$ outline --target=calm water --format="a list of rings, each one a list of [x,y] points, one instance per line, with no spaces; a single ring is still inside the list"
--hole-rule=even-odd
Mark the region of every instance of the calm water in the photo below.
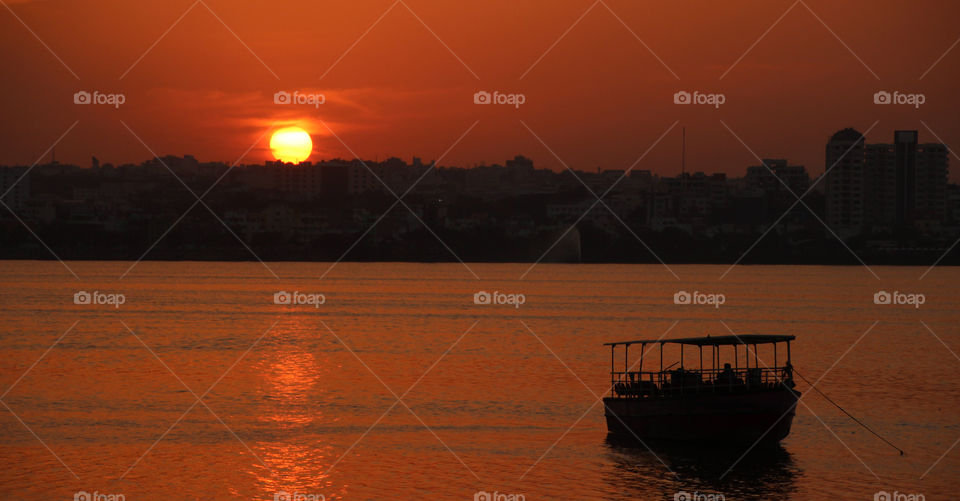
[[[123,493],[127,499],[273,499],[278,490],[334,499],[473,499],[477,491],[524,494],[525,499],[673,499],[676,492],[722,493],[728,499],[872,499],[877,491],[924,494],[927,500],[954,498],[960,488],[960,447],[943,456],[960,437],[960,393],[957,389],[960,343],[960,269],[936,269],[919,281],[923,268],[876,267],[877,280],[863,267],[738,267],[720,281],[726,266],[674,266],[680,281],[658,265],[540,265],[519,281],[528,265],[470,265],[478,280],[461,264],[339,264],[322,280],[329,263],[270,263],[279,280],[259,263],[141,263],[120,281],[130,262],[67,263],[82,280],[78,281],[57,262],[0,262],[0,376],[6,408],[0,408],[0,498],[72,500],[75,492]],[[781,333],[797,335],[792,354],[797,370],[812,382],[829,371],[817,387],[907,452],[904,457],[859,427],[816,393],[803,398],[791,434],[778,449],[752,452],[738,462],[745,450],[655,449],[608,443],[598,396],[608,390],[610,357],[604,341],[659,337],[673,325],[666,337],[728,334],[724,324],[737,333]],[[923,292],[926,302],[920,307],[873,304],[875,291]],[[673,305],[677,290],[725,294],[723,307]],[[523,306],[474,305],[473,294],[480,290],[525,294]],[[125,294],[124,305],[75,305],[72,296],[80,290]],[[278,290],[325,294],[322,306],[273,304]]]

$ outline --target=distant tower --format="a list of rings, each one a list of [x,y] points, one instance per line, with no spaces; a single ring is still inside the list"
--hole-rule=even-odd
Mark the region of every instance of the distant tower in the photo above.
[[[93,169],[97,169],[100,167],[100,163],[99,159],[95,156],[93,156],[91,160],[91,166]]]

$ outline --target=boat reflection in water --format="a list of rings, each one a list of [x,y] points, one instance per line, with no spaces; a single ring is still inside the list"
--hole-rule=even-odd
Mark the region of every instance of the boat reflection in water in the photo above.
[[[758,499],[771,500],[788,499],[794,496],[797,490],[796,481],[802,474],[790,453],[779,444],[754,448],[744,456],[744,448],[715,443],[709,444],[654,442],[649,450],[638,441],[608,436],[606,443],[609,459],[615,468],[604,476],[612,491],[637,499],[678,499],[677,493],[721,494],[727,499]]]

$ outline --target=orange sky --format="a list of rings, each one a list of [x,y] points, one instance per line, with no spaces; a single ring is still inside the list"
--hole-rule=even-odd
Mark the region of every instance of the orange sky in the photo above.
[[[680,126],[687,128],[687,169],[738,174],[757,161],[724,124],[761,157],[785,157],[822,173],[824,141],[836,130],[849,125],[864,131],[879,119],[868,141],[889,141],[895,128],[919,129],[921,141],[936,141],[930,129],[947,144],[960,148],[959,45],[948,51],[960,36],[957,1],[688,1],[500,0],[468,1],[380,0],[340,2],[244,0],[91,0],[5,1],[9,8],[0,8],[0,117],[0,164],[31,164],[76,121],[80,122],[57,145],[58,160],[88,165],[91,154],[110,162],[141,162],[152,155],[122,124],[126,123],[156,154],[195,154],[199,159],[233,162],[254,144],[244,162],[260,162],[272,158],[261,135],[273,125],[301,124],[311,132],[316,148],[312,160],[339,156],[436,158],[450,149],[442,164],[467,166],[526,154],[540,166],[563,168],[534,133],[572,168],[627,168],[676,121],[680,122],[637,167],[671,175],[679,171]],[[274,105],[272,96],[279,90],[323,93],[327,101],[318,107]],[[79,90],[125,94],[122,107],[74,105],[72,95]],[[679,90],[725,94],[722,107],[674,105],[673,94]],[[927,102],[920,107],[873,104],[877,90],[923,93]],[[473,93],[479,90],[525,94],[522,107],[473,104]],[[457,139],[478,120],[477,126],[452,148]]]

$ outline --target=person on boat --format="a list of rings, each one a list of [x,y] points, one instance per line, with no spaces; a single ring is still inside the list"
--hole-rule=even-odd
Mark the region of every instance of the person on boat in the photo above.
[[[793,375],[793,368],[791,362],[787,361],[782,371],[781,381],[786,387],[793,388],[795,385],[792,375]]]
[[[717,378],[718,383],[727,384],[734,382],[735,376],[730,363],[725,363],[723,369]]]

